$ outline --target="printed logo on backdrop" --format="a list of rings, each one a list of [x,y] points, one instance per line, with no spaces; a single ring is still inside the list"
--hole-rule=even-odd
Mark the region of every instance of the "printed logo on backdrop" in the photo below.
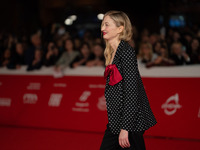
[[[75,102],[75,105],[72,109],[72,111],[81,112],[89,112],[89,103],[87,102],[88,98],[91,94],[91,91],[84,91],[79,98],[78,102]]]
[[[200,107],[198,113],[198,118],[200,118]]]
[[[59,107],[63,96],[63,94],[52,93],[49,100],[48,105],[54,107]]]
[[[25,95],[24,93],[23,99],[23,103],[26,104],[36,104],[37,100],[38,100],[38,96],[36,94],[30,93],[26,93]]]
[[[89,88],[103,88],[104,90],[105,86],[104,84],[103,84],[89,84]]]
[[[164,113],[167,115],[172,115],[176,113],[176,111],[182,107],[179,103],[179,96],[177,92],[176,94],[169,97],[164,104],[162,104],[161,108],[164,109]]]
[[[106,111],[107,107],[106,109],[106,102],[104,94],[103,96],[99,97],[98,100],[97,106],[99,110],[104,111]]]
[[[0,98],[0,106],[10,107],[11,105],[11,99],[9,98]]]
[[[55,87],[59,87],[63,88],[67,87],[67,84],[65,83],[54,83],[53,87],[54,86]]]
[[[39,83],[29,83],[29,85],[27,87],[28,90],[40,90],[41,84]]]

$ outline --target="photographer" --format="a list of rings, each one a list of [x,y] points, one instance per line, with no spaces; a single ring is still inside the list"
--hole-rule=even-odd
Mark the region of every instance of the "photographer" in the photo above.
[[[48,66],[52,66],[55,65],[55,64],[59,58],[60,54],[58,49],[54,42],[49,42],[47,48],[47,54],[46,52],[45,58],[44,65],[48,67]]]

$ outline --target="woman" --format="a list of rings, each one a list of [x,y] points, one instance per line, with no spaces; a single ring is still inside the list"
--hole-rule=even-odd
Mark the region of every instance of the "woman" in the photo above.
[[[89,44],[86,42],[84,42],[80,47],[80,55],[79,55],[74,59],[70,65],[71,68],[75,68],[79,66],[85,66],[87,62],[91,55],[91,52]]]
[[[146,63],[144,64],[151,62],[153,62],[157,57],[157,53],[156,55],[153,51],[152,45],[148,42],[142,42],[139,49],[138,60],[142,63]]]
[[[156,120],[150,108],[149,104],[143,85],[140,75],[138,70],[137,61],[134,49],[127,43],[132,37],[132,26],[130,21],[128,17],[124,12],[118,11],[108,11],[104,16],[102,23],[101,29],[106,45],[104,53],[106,59],[105,63],[106,67],[104,75],[106,81],[105,94],[107,109],[108,121],[107,128],[104,135],[100,149],[101,150],[116,150],[126,148],[130,150],[145,150],[145,146],[143,136],[144,131],[156,124]]]
[[[88,60],[86,64],[86,66],[90,67],[95,66],[104,66],[104,62],[105,64],[104,59],[104,55],[103,57],[104,50],[103,46],[100,44],[96,44],[98,43],[94,44],[92,54],[94,55],[91,55],[91,56]]]
[[[74,50],[74,44],[72,40],[71,39],[67,39],[65,42],[65,52],[63,52],[61,56],[56,63],[55,67],[55,71],[60,72],[66,67],[69,67],[72,62],[79,54],[79,52]]]

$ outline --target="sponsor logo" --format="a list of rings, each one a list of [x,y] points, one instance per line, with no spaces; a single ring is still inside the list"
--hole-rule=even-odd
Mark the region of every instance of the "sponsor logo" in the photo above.
[[[9,98],[0,98],[0,106],[10,107],[11,105],[11,99]]]
[[[89,91],[84,91],[81,96],[80,95],[79,101],[85,102],[91,94],[91,92]]]
[[[48,105],[54,107],[59,107],[63,96],[64,95],[60,94],[52,93],[49,100]]]
[[[182,107],[179,103],[179,96],[177,92],[176,94],[169,97],[166,101],[161,107],[163,110],[164,108],[164,113],[167,115],[172,115],[176,113],[177,109],[180,109]]]
[[[198,118],[200,118],[200,107],[198,113]]]
[[[75,102],[75,107],[72,108],[72,111],[81,112],[89,112],[89,103],[87,102],[88,98],[91,94],[91,91],[84,91],[81,95],[78,101],[79,102]]]
[[[41,84],[39,83],[29,83],[29,85],[27,87],[28,90],[40,90]]]
[[[89,88],[105,88],[105,85],[103,84],[89,84]]]
[[[37,100],[38,100],[38,96],[35,94],[30,93],[26,93],[25,95],[24,93],[23,99],[23,103],[26,104],[36,104]]]
[[[54,85],[52,86],[56,87],[60,87],[64,88],[68,86],[67,85],[66,83],[54,83]]]
[[[106,111],[106,101],[104,96],[102,96],[98,98],[98,102],[97,105],[98,109],[102,111]]]

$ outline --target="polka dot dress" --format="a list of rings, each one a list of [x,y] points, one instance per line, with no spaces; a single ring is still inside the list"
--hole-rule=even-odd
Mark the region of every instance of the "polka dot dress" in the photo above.
[[[118,83],[113,86],[109,85],[109,75],[107,78],[105,90],[105,94],[107,109],[108,121],[110,129],[113,134],[119,134],[121,129],[129,131],[142,131],[146,130],[156,124],[156,120],[151,110],[145,90],[138,70],[137,60],[134,49],[126,42],[122,40],[119,45],[113,60],[112,64],[116,64],[117,67],[123,79]]]

